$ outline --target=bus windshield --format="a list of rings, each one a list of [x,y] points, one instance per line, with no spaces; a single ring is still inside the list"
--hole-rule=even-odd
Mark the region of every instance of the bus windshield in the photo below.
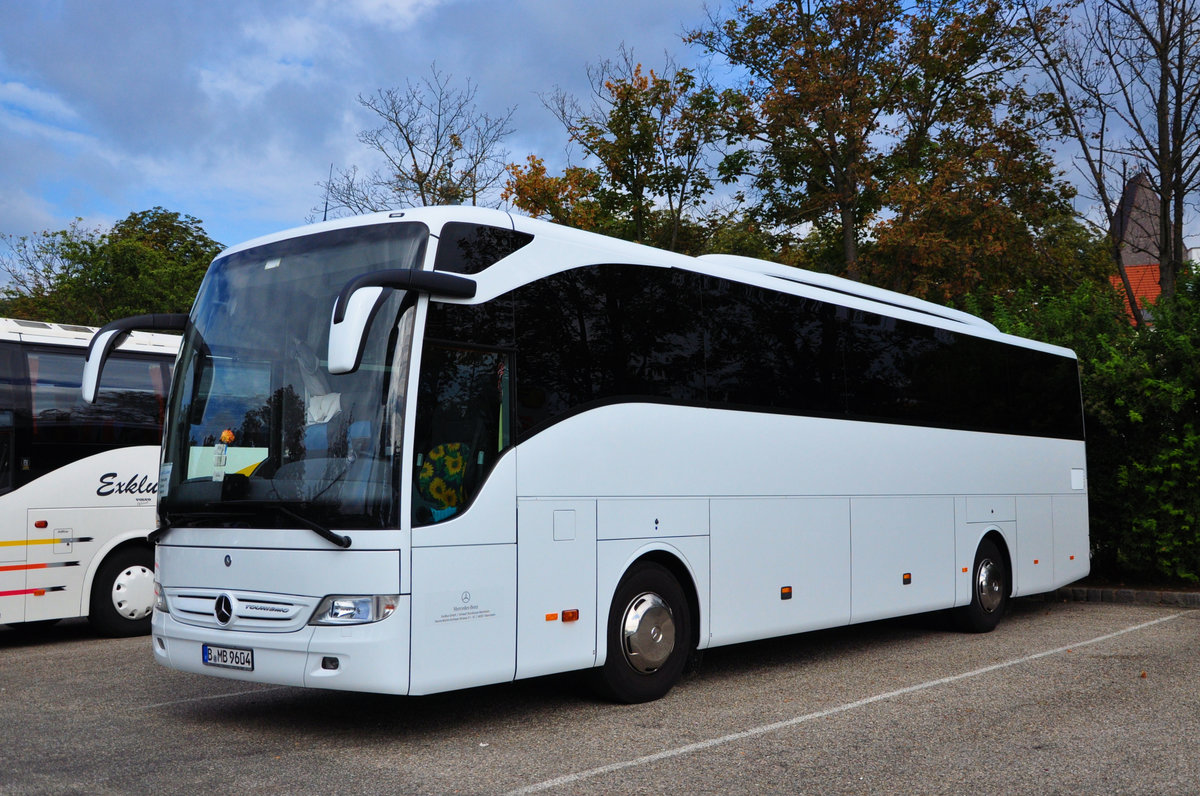
[[[353,373],[332,376],[327,369],[328,319],[338,292],[348,279],[373,270],[421,267],[429,230],[420,223],[394,223],[320,233],[236,252],[215,261],[207,273],[193,309],[172,387],[160,477],[159,510],[164,525],[202,527],[295,527],[296,515],[327,528],[383,528],[395,526],[404,396],[415,304],[402,290],[386,293],[366,338],[361,366]]]

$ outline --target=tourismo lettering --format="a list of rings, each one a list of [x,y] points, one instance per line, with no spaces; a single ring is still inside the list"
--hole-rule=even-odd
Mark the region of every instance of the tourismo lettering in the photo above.
[[[157,494],[157,482],[147,476],[136,473],[123,481],[117,472],[103,474],[100,479],[100,485],[96,491],[97,495],[103,497],[115,494]]]

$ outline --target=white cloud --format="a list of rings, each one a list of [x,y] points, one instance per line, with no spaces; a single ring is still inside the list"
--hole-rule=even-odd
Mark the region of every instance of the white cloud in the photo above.
[[[18,82],[0,82],[0,108],[8,115],[19,115],[36,119],[48,118],[66,121],[78,119],[76,111],[55,94],[39,90]]]
[[[329,14],[387,27],[394,30],[401,30],[410,28],[424,15],[439,6],[445,4],[448,0],[328,0],[318,3],[317,14]]]
[[[61,226],[61,220],[56,212],[43,198],[11,185],[9,190],[0,191],[0,217],[11,229],[21,231],[22,235],[31,234],[37,231],[56,229]],[[8,229],[0,229],[0,234],[8,234]]]
[[[314,18],[287,17],[280,19],[255,19],[244,24],[237,38],[233,51],[244,54],[234,58],[214,58],[197,70],[200,89],[213,100],[231,100],[242,106],[255,102],[275,86],[286,83],[305,85],[313,80],[318,62],[327,68],[330,62],[339,60],[346,45],[344,36],[325,23]]]
[[[74,216],[115,218],[156,205],[200,217],[212,237],[231,243],[301,222],[322,197],[316,183],[327,178],[329,166],[371,168],[375,161],[356,135],[376,121],[355,102],[357,95],[423,78],[434,61],[460,85],[469,78],[479,89],[479,110],[495,114],[517,105],[516,134],[507,143],[516,161],[532,150],[553,158],[564,143],[561,128],[537,98],[558,85],[578,93],[586,91],[584,64],[612,54],[623,39],[654,63],[664,47],[676,47],[680,25],[698,14],[705,0],[612,0],[603,4],[564,0],[291,0],[286,5],[262,0],[232,4],[183,0],[175,3],[131,0],[115,4],[82,3],[72,7],[9,3],[0,30],[0,194],[0,233],[25,234],[35,228],[64,228]]]

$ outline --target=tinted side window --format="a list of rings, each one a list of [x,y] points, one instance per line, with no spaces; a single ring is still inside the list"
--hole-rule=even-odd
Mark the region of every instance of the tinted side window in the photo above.
[[[417,526],[445,521],[466,509],[498,458],[512,443],[511,367],[513,338],[513,307],[510,295],[483,304],[461,305],[437,302],[429,303],[418,387],[413,490],[413,521]]]
[[[96,403],[89,405],[83,402],[80,392],[84,350],[68,351],[29,351],[26,356],[31,392],[33,458],[33,475],[40,475],[83,457],[111,448],[135,445],[156,445],[160,443],[166,391],[169,383],[169,368],[162,360],[117,355],[106,362]]]
[[[704,313],[707,330],[707,384],[710,405],[734,409],[769,410],[837,417],[845,412],[841,330],[844,321],[835,305],[711,277],[705,280]]]
[[[513,348],[515,339],[512,293],[482,304],[461,305],[433,301],[429,302],[425,330],[426,339],[463,342],[478,346],[501,348]]]
[[[1082,439],[1082,419],[1074,360],[869,313],[852,313],[846,338],[846,377],[849,414],[852,418],[981,431]]]
[[[545,278],[483,305],[431,304],[427,332],[429,339],[456,340],[515,351],[513,379],[515,430],[518,441],[573,413],[616,401],[649,401],[882,422],[1082,439],[1082,418],[1074,360],[812,299],[673,269],[610,265],[576,269]]]
[[[1010,348],[1006,353],[1009,357],[1009,404],[1013,411],[1025,411],[1023,422],[1026,433],[1068,439],[1084,439],[1083,411],[1077,361],[1027,349]]]
[[[19,416],[24,414],[22,405],[25,399],[24,364],[17,349],[8,345],[0,345],[0,493],[7,491],[14,486],[14,476],[17,466],[17,447],[18,443],[17,420]]]
[[[518,434],[526,434],[551,421],[582,408],[619,401],[658,401],[694,405],[704,404],[704,339],[698,275],[672,269],[610,265],[575,269],[518,289],[514,295],[518,353],[516,399]]]
[[[465,510],[501,453],[510,446],[509,356],[505,353],[429,342],[423,347],[416,422],[413,506],[414,524],[423,525],[443,521]]]
[[[534,239],[532,235],[514,230],[482,225],[459,222],[452,222],[444,225],[440,234],[434,269],[465,274],[477,273],[521,248]]]

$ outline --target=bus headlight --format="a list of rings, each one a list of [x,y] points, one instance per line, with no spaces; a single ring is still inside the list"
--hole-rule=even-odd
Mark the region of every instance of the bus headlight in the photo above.
[[[156,579],[153,583],[154,597],[154,610],[165,613],[169,612],[167,601],[163,588]]]
[[[393,613],[399,600],[399,595],[370,595],[362,596],[340,595],[332,595],[324,598],[309,621],[309,625],[347,625],[371,623],[383,620]]]

